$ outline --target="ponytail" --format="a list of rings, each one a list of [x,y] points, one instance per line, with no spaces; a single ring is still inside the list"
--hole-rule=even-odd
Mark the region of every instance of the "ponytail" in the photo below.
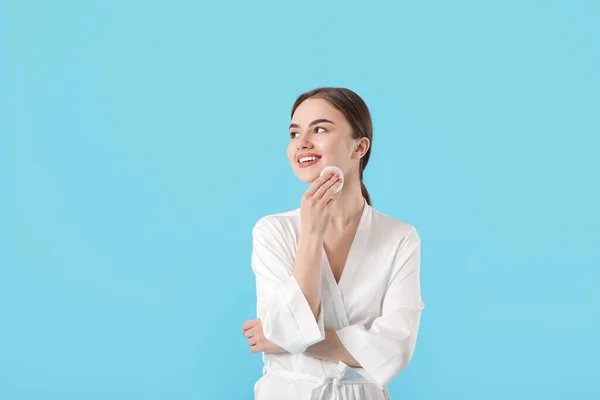
[[[361,178],[361,191],[362,195],[366,200],[368,205],[370,206],[372,205],[370,196]]]

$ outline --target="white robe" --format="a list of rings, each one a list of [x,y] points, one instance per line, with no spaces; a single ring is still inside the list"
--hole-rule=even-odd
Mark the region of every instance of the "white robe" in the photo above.
[[[263,375],[254,386],[255,400],[314,400],[318,399],[361,400],[390,399],[386,385],[407,366],[414,352],[423,304],[420,288],[420,239],[414,226],[386,215],[369,206],[366,202],[340,280],[336,283],[324,249],[321,258],[322,280],[321,308],[317,322],[293,273],[297,244],[301,228],[300,208],[286,212],[263,216],[252,229],[253,243],[251,263],[256,278],[257,298],[257,314],[261,321],[265,337],[290,353],[263,354]],[[326,330],[334,330],[347,350],[363,368],[350,367],[342,362],[336,363],[319,360],[303,354],[308,347],[324,339]]]

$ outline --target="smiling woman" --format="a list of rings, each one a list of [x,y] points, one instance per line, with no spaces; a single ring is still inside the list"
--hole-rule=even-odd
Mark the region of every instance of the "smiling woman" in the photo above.
[[[373,140],[371,119],[369,111],[365,103],[356,93],[344,88],[319,88],[299,96],[292,108],[292,122],[290,126],[290,133],[291,141],[288,147],[288,155],[295,173],[294,164],[291,159],[295,156],[299,168],[314,166],[337,165],[342,162],[348,161],[348,155],[339,154],[339,150],[349,152],[349,147],[355,141],[362,140],[368,143],[365,153],[358,158],[358,164],[354,168],[358,167],[358,176],[361,186],[361,194],[371,206],[371,200],[368,192],[363,182],[363,172],[370,158],[371,146]],[[297,151],[297,147],[307,142],[322,153]],[[297,175],[303,182],[310,182],[310,177],[315,175],[309,173]],[[299,157],[314,157],[308,162],[302,163]],[[302,136],[302,121],[306,121],[306,130]],[[321,160],[323,154],[328,155],[329,159]]]
[[[263,375],[254,386],[255,400],[304,399],[377,400],[390,398],[385,386],[409,364],[414,352],[423,304],[420,288],[420,240],[415,227],[375,210],[363,181],[363,172],[369,159],[372,140],[372,125],[369,111],[363,100],[351,90],[342,88],[320,88],[300,95],[292,107],[288,159],[296,177],[309,185],[297,209],[266,215],[258,220],[252,230],[253,242],[251,265],[256,277],[257,301],[257,318],[243,323],[242,330],[252,352],[263,354]],[[341,173],[322,173],[324,168],[336,166]]]

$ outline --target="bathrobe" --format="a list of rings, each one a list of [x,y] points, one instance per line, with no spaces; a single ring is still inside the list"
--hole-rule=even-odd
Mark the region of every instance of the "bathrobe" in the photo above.
[[[423,304],[420,287],[420,239],[414,226],[377,211],[365,201],[362,214],[339,283],[335,279],[323,248],[321,262],[322,282],[321,303],[318,319],[315,318],[293,272],[298,241],[301,230],[300,209],[263,216],[255,224],[252,230],[253,242],[251,264],[256,279],[257,317],[261,319],[264,337],[289,352],[276,354],[262,353],[263,365],[262,375],[254,386],[254,400],[369,400],[390,399],[387,384],[406,367],[414,352]],[[325,330],[334,330],[347,351],[357,360],[361,367],[351,367],[342,362],[323,361],[303,354],[307,348],[325,339]]]

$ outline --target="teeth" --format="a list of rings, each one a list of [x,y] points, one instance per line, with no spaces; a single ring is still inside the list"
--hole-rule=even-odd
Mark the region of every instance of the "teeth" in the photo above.
[[[312,156],[314,157],[304,157],[299,160],[300,163],[304,163],[305,162],[317,160],[320,157],[316,157]]]

